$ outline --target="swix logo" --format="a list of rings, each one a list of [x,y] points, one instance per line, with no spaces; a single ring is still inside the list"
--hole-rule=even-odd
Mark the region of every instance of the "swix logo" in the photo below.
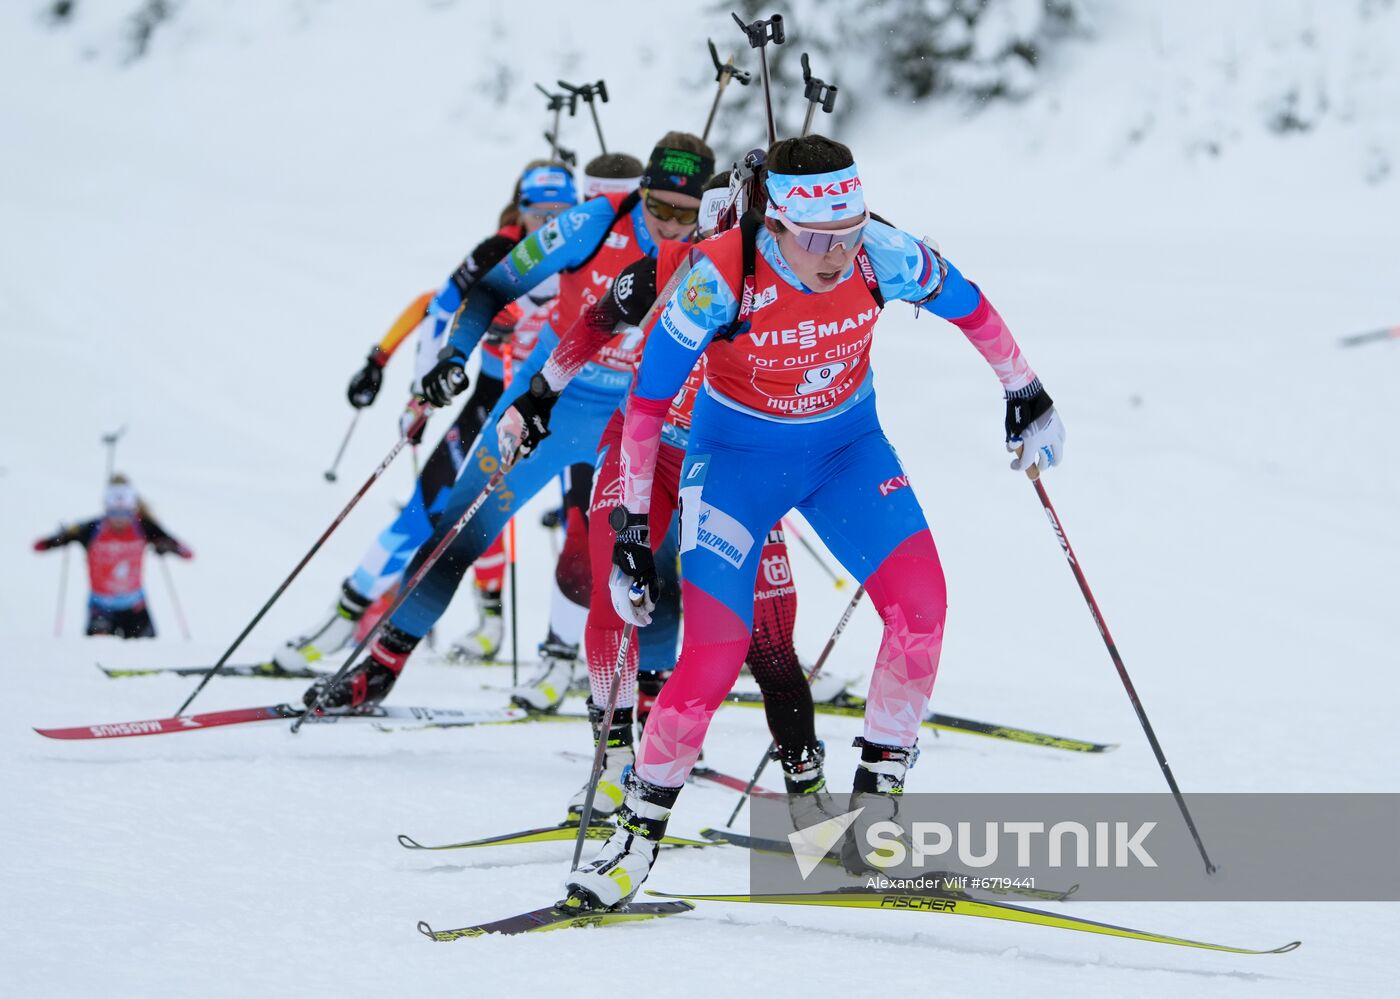
[[[878,487],[881,496],[885,497],[898,490],[909,486],[908,475],[899,475],[881,483]]]
[[[605,238],[604,245],[609,248],[616,249],[624,249],[628,245],[629,239],[626,235],[614,231],[610,231]]]
[[[764,577],[768,585],[775,587],[783,587],[788,585],[791,581],[790,565],[784,556],[776,556],[763,559],[761,563]]]
[[[857,256],[857,262],[861,270],[862,276],[868,285],[873,285],[878,281],[872,264],[868,255],[862,250]]]
[[[1060,545],[1067,559],[1072,565],[1076,564],[1074,557],[1066,536],[1058,522],[1057,518],[1051,510],[1047,508],[1045,512]]]
[[[843,181],[809,186],[795,185],[786,193],[785,198],[801,198],[812,199],[834,197],[850,193],[862,186],[859,177],[850,177]]]

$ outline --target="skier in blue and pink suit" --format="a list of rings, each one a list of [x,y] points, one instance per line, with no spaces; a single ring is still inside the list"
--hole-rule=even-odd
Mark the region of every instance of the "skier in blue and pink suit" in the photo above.
[[[569,890],[596,904],[615,907],[634,895],[650,870],[673,803],[698,757],[711,717],[736,680],[749,642],[754,580],[766,530],[793,507],[801,511],[846,569],[862,583],[885,624],[869,692],[854,788],[871,819],[890,813],[915,757],[918,730],[937,672],[947,600],[940,558],[910,480],[879,424],[869,354],[875,320],[887,301],[910,301],[955,324],[993,368],[1005,391],[1007,450],[1024,449],[1012,469],[1057,465],[1063,449],[1064,430],[1048,397],[1000,316],[980,290],[928,245],[867,213],[859,176],[849,149],[820,135],[780,141],[768,152],[762,225],[734,228],[696,246],[688,275],[662,308],[629,397],[623,435],[623,500],[612,519],[619,528],[610,590],[622,619],[644,626],[657,591],[646,522],[660,432],[666,410],[703,352],[708,365],[681,474],[684,641],[677,668],[652,709],[613,835],[594,861],[569,876]],[[743,240],[754,239],[752,278],[746,282]]]

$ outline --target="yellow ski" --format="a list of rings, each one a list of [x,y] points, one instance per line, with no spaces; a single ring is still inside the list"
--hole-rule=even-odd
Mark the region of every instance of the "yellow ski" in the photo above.
[[[1300,940],[1267,950],[1255,950],[1192,940],[1004,903],[969,899],[935,894],[910,894],[873,892],[860,889],[843,889],[821,892],[792,894],[730,895],[679,894],[648,890],[647,894],[658,897],[694,901],[826,906],[949,914],[1005,920],[1193,948],[1248,955],[1286,953],[1300,946]]]

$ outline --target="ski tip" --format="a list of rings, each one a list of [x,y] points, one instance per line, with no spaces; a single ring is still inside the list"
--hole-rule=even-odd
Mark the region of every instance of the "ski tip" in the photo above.
[[[417,924],[417,930],[430,939],[436,940],[436,936],[431,926],[425,921],[419,921]]]
[[[1294,941],[1265,953],[1287,953],[1297,949],[1301,946],[1301,941]]]
[[[405,834],[399,834],[397,837],[399,844],[406,849],[415,849],[420,850],[425,848],[423,845]],[[420,923],[420,930],[424,924]]]

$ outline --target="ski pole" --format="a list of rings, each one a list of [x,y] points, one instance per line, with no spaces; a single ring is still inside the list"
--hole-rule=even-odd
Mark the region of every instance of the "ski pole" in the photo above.
[[[806,680],[809,686],[821,671],[865,592],[862,586],[857,589],[815,664],[807,675]],[[732,826],[777,748],[776,740],[772,740],[763,755],[752,777],[743,791],[725,826]]]
[[[551,159],[559,159],[562,148],[558,143],[559,131],[562,111],[566,105],[570,107],[571,117],[576,113],[578,94],[567,95],[550,92],[537,82],[535,86],[545,97],[547,102],[546,110],[554,114],[552,130],[544,132],[546,140],[551,144]]]
[[[550,143],[553,158],[572,167],[578,167],[578,157],[576,151],[564,147],[557,142],[557,133],[546,130],[543,134],[544,138]]]
[[[333,483],[337,481],[337,469],[355,429],[361,411],[357,408],[354,413],[350,424],[330,468],[325,471],[324,475],[325,481]]]
[[[1037,473],[1030,477],[1049,521],[1127,693],[1171,791],[1209,874],[1214,874],[1218,868],[1210,861],[1202,840],[1128,673],[1055,510]],[[1031,466],[1030,472],[1036,471],[1036,466]]]
[[[66,587],[69,563],[69,545],[65,544],[63,550],[54,632],[56,638],[62,636],[66,598]]]
[[[845,588],[847,581],[831,568],[815,547],[795,526],[792,520],[784,518],[782,522],[785,530],[790,531],[799,542],[832,580],[836,589],[840,590]]]
[[[176,717],[181,716],[210,680],[218,673],[247,636],[317,552],[389,466],[407,443],[409,435],[401,436],[381,462],[362,485],[265,603],[249,622],[175,713]],[[426,413],[420,418],[426,420]]]
[[[192,636],[175,589],[172,577],[164,556],[158,556],[158,561],[161,567],[183,635],[186,641],[192,641]]]
[[[1339,339],[1339,344],[1344,347],[1355,346],[1370,342],[1375,342],[1390,339],[1400,339],[1400,324],[1389,328],[1379,329],[1367,332],[1344,336]]]
[[[604,766],[607,746],[620,688],[622,675],[636,626],[629,622],[624,629],[610,682],[608,699],[601,726],[597,734],[597,742],[589,784],[581,813],[570,872],[577,870],[591,819],[596,792]],[[632,592],[634,602],[639,601],[642,596],[634,584]]]
[[[759,50],[761,74],[766,112],[768,142],[770,146],[777,141],[776,128],[772,105],[769,67],[766,55],[766,46],[770,40],[776,47],[785,41],[783,19],[780,14],[775,14],[767,19],[759,19],[749,23],[744,22],[737,13],[732,13],[733,19],[745,34],[751,47]]]
[[[516,563],[516,518],[512,516],[507,524],[508,568],[508,577],[510,597],[511,645],[511,687],[517,686],[519,682],[518,629],[518,605]],[[503,370],[503,390],[509,388],[513,379],[513,342],[505,347],[502,354]]]
[[[808,103],[801,136],[806,137],[810,132],[815,112],[819,106],[829,115],[833,111],[838,89],[836,85],[828,85],[822,79],[812,77],[808,54],[804,52],[801,56],[801,63],[803,72],[804,98]]]
[[[478,496],[459,517],[411,577],[401,585],[399,592],[392,605],[363,637],[338,670],[319,691],[312,704],[293,721],[290,732],[298,732],[306,717],[314,715],[321,710],[326,694],[345,677],[353,664],[362,654],[412,593],[416,587],[447,550],[467,524],[483,506],[504,478],[504,471],[498,468],[492,475]]]
[[[110,481],[114,470],[114,457],[117,444],[128,428],[124,425],[112,433],[102,435],[101,441],[107,448],[106,478]]]
[[[701,137],[703,141],[707,141],[724,91],[731,78],[742,86],[746,86],[751,80],[751,74],[746,71],[738,69],[734,64],[735,57],[732,53],[724,64],[720,63],[717,50],[713,42],[707,39],[707,44],[716,72],[717,91],[706,121]]]
[[[557,81],[559,85],[575,97],[575,102],[571,102],[570,109],[571,118],[576,112],[576,100],[581,99],[588,106],[596,131],[602,153],[608,154],[594,100],[599,99],[605,104],[609,101],[605,81],[601,79],[595,83],[576,86],[561,80]]]

